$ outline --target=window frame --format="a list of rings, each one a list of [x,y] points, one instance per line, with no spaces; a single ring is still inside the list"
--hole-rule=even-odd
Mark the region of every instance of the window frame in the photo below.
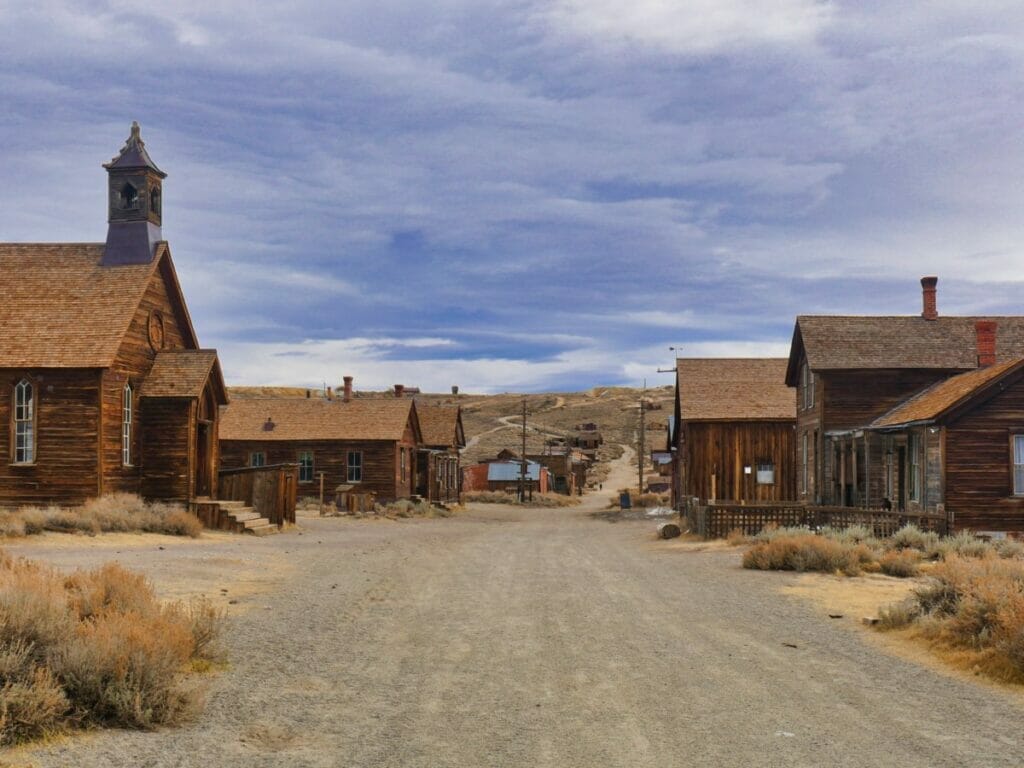
[[[26,376],[18,380],[12,389],[10,429],[10,456],[12,465],[31,466],[35,464],[37,459],[38,415],[37,385],[30,377]],[[27,403],[20,401],[20,394],[26,390],[30,391]],[[20,444],[23,435],[29,436],[25,445]],[[19,413],[27,408],[28,414],[19,418]],[[21,453],[25,453],[25,458],[18,458]]]
[[[132,445],[134,433],[134,392],[130,380],[125,383],[122,393],[122,435],[121,458],[123,467],[133,467],[133,455]]]
[[[1019,497],[1024,497],[1024,432],[1011,433],[1010,439],[1011,481],[1011,486],[1013,495]],[[1017,450],[1019,440],[1020,451]],[[1018,477],[1021,482],[1018,484]]]
[[[346,462],[346,479],[347,483],[362,483],[363,457],[363,451],[347,451]]]
[[[399,449],[400,457],[399,455],[400,463],[400,483],[407,483],[407,449],[401,446]]]
[[[807,431],[802,432],[801,451],[801,465],[802,469],[801,476],[801,492],[806,495],[809,491],[809,480],[808,476],[809,462],[809,436]]]
[[[310,450],[297,451],[298,475],[298,483],[311,483],[315,481],[315,463],[314,452]],[[306,462],[308,458],[308,477],[304,478],[304,470],[307,469]]]
[[[921,466],[920,457],[922,441],[919,434],[912,432],[908,434],[907,447],[907,480],[909,501],[921,502]]]
[[[775,479],[775,462],[770,459],[760,459],[755,462],[755,485],[762,486],[773,486],[776,484]],[[761,481],[761,472],[770,473],[771,480],[766,481]]]
[[[251,451],[249,454],[249,468],[258,468],[266,466],[266,456],[265,451]],[[259,458],[257,463],[257,457]]]

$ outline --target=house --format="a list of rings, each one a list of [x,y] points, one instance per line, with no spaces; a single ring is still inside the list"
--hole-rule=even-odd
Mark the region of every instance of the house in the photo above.
[[[801,316],[796,319],[785,381],[797,393],[797,498],[811,503],[848,506],[879,507],[887,502],[898,507],[906,504],[906,494],[886,483],[886,446],[880,431],[867,428],[885,414],[932,385],[978,367],[981,347],[992,346],[993,362],[1007,362],[1024,356],[1024,317],[939,316],[937,309],[937,277],[926,277],[921,280],[923,309],[920,316]]]
[[[319,494],[321,473],[326,494],[333,496],[339,485],[353,485],[361,492],[375,494],[378,501],[386,502],[411,496],[416,492],[417,451],[423,445],[417,407],[411,398],[371,399],[252,398],[235,400],[221,411],[220,458],[225,468],[295,464],[299,466],[298,496],[315,496]]]
[[[879,441],[878,461],[882,474],[881,487],[875,491],[900,509],[943,512],[951,517],[955,528],[982,531],[1024,531],[1024,358],[996,364],[994,356],[983,357],[979,368],[935,383],[873,421],[866,429]]]
[[[460,495],[462,476],[459,451],[467,445],[462,420],[461,407],[429,404],[417,401],[417,409],[422,435],[422,444],[417,453],[417,494],[431,502],[458,503]]]
[[[0,504],[49,503],[75,504],[109,492],[131,492],[155,499],[185,501],[216,495],[219,463],[218,448],[219,407],[228,401],[216,351],[200,349],[167,243],[162,237],[162,184],[166,176],[148,155],[137,123],[133,123],[129,138],[117,156],[107,164],[108,231],[105,243],[0,243],[0,386],[7,391],[0,399],[0,419],[8,425],[8,438],[0,442]]]
[[[489,461],[466,467],[463,471],[463,490],[468,492],[475,491],[495,491],[515,493],[519,490],[522,468],[522,461]],[[551,487],[551,473],[537,462],[527,461],[526,490],[530,492],[548,493]]]
[[[551,474],[551,490],[557,493],[569,495],[577,495],[582,494],[586,484],[587,467],[589,462],[581,450],[563,446],[550,446],[541,454],[527,454],[527,459],[540,464],[546,468]]]
[[[795,393],[785,385],[786,359],[750,359],[678,358],[673,426],[670,432],[674,454],[673,503],[678,506],[684,498],[740,502],[792,500],[796,490],[794,426],[796,419]]]

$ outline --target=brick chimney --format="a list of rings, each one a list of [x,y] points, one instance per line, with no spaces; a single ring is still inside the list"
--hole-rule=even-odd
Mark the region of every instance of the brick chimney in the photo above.
[[[343,402],[350,402],[352,397],[353,376],[343,376],[344,385],[343,394]]]
[[[936,320],[938,317],[937,307],[936,288],[938,280],[938,276],[926,276],[921,278],[923,306],[922,317],[927,320]]]
[[[396,398],[402,398],[404,395],[404,384],[394,384],[394,393]]]
[[[975,322],[977,350],[977,363],[979,368],[990,366],[996,363],[996,342],[997,322],[988,320],[979,320]]]

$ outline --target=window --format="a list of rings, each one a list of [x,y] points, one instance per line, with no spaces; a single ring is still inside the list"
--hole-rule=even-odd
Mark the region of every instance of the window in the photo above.
[[[921,496],[920,469],[920,435],[914,434],[910,434],[908,441],[909,476],[908,479],[910,499],[914,501],[920,501]]]
[[[1013,445],[1014,495],[1024,495],[1024,434],[1013,436]]]
[[[314,481],[314,466],[313,453],[310,451],[304,451],[298,453],[299,477],[299,482],[306,483]]]
[[[159,188],[155,187],[150,190],[150,207],[152,212],[159,216],[161,212],[161,192]]]
[[[14,463],[25,464],[32,464],[35,459],[35,423],[34,386],[27,380],[23,379],[14,388]]]
[[[803,405],[803,409],[810,409],[814,407],[815,376],[805,361],[802,371],[802,383]]]
[[[250,467],[261,467],[265,466],[265,454],[262,452],[251,452],[250,455]]]
[[[138,192],[132,184],[127,183],[121,189],[120,198],[121,208],[124,210],[138,210]]]
[[[802,433],[801,456],[801,461],[802,471],[801,484],[802,492],[806,494],[808,490],[809,445],[808,442],[808,432]]]
[[[349,451],[347,455],[347,481],[351,483],[362,482],[362,453],[357,451]]]
[[[126,383],[123,392],[122,440],[122,462],[123,466],[132,466],[132,442],[133,420],[133,392],[130,383]]]
[[[401,482],[406,482],[407,476],[407,452],[404,448],[400,448],[400,474]]]
[[[775,475],[774,462],[767,460],[762,460],[757,462],[756,469],[756,483],[759,485],[774,485],[775,481]]]

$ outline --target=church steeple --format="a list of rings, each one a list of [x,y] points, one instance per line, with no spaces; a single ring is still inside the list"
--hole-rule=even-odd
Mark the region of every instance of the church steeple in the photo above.
[[[117,156],[103,166],[108,171],[108,232],[102,264],[107,265],[146,264],[153,258],[157,242],[161,241],[162,203],[162,181],[166,176],[150,158],[141,137],[138,123],[133,121],[129,138]]]

